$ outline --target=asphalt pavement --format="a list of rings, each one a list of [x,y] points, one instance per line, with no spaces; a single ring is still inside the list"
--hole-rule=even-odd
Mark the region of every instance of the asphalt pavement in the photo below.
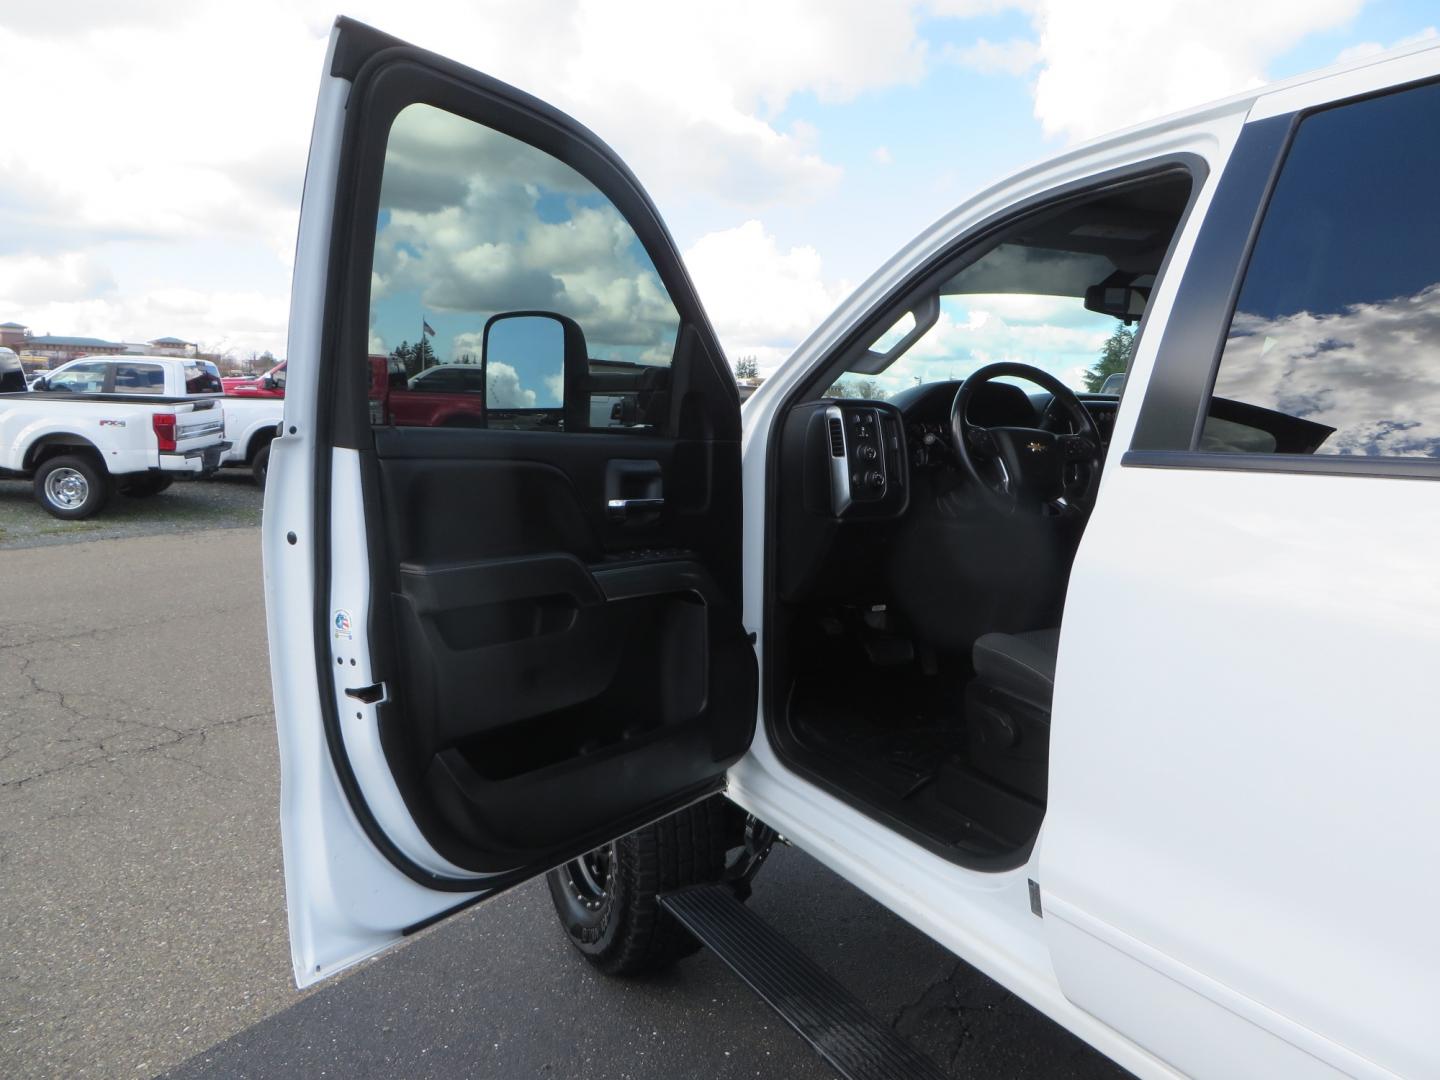
[[[287,955],[277,821],[278,781],[260,582],[258,531],[252,528],[0,551],[0,942],[0,1073],[10,1077],[152,1075],[294,1002]]]
[[[92,1076],[259,1077],[318,1076],[670,1077],[829,1076],[824,1063],[712,955],[702,952],[661,977],[620,981],[596,976],[558,933],[543,884],[532,882],[436,927],[351,973],[302,995],[290,983],[277,822],[278,780],[255,528],[232,528],[0,551],[0,941],[0,1072],[9,1077]],[[758,880],[752,906],[956,1077],[1106,1077],[1123,1075],[1088,1048],[798,851],[779,850]]]

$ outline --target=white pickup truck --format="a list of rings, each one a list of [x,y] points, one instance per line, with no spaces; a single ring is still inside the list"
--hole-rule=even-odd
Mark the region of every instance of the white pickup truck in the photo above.
[[[90,357],[69,362],[38,379],[31,388],[37,392],[60,391],[75,393],[110,393],[132,395],[192,396],[223,393],[223,384],[218,369],[212,362],[192,357],[173,357],[123,354]]]
[[[164,395],[178,397],[207,397],[220,394],[225,388],[218,370],[212,362],[195,358],[134,355],[95,356],[70,362],[38,380],[33,389],[38,392],[105,393],[136,395]],[[283,399],[276,397],[227,397],[223,405],[225,420],[224,440],[229,444],[221,456],[220,465],[249,467],[262,487],[269,459],[268,446],[283,415]]]
[[[50,514],[63,519],[88,518],[103,509],[114,490],[133,497],[151,496],[167,489],[176,475],[207,475],[216,469],[228,444],[224,440],[225,418],[219,397],[138,396],[125,393],[78,393],[58,390],[52,393],[17,392],[0,394],[0,476],[33,477],[35,498]]]
[[[264,487],[269,459],[270,443],[275,436],[283,416],[284,402],[282,398],[266,397],[236,397],[227,395],[223,401],[225,420],[225,440],[229,444],[221,458],[221,467],[242,466],[250,469],[258,485]]]
[[[1422,42],[1069,148],[968,199],[901,250],[772,372],[744,406],[671,235],[629,169],[596,136],[532,96],[344,19],[323,70],[296,249],[285,407],[262,523],[289,922],[296,981],[311,984],[528,877],[546,874],[562,933],[601,972],[660,968],[704,942],[847,1076],[942,1076],[740,901],[776,832],[1139,1077],[1440,1078],[1440,855],[1436,663],[1440,642],[1440,46]],[[481,380],[466,428],[371,422],[367,343],[430,328],[418,302],[443,290],[450,305],[432,347],[447,362],[479,345]],[[483,986],[455,1024],[473,1026],[507,979],[483,949],[408,981],[423,995],[454,974]],[[1120,344],[1120,395],[1090,389],[1116,366],[1082,367],[1109,340]],[[557,245],[593,216],[607,224],[605,245]]]

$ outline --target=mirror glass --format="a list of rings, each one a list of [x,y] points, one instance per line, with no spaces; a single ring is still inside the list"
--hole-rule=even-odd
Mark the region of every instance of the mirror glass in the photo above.
[[[553,409],[562,407],[564,396],[564,329],[559,321],[542,315],[500,316],[491,322],[485,335],[483,355],[487,404],[490,409]]]

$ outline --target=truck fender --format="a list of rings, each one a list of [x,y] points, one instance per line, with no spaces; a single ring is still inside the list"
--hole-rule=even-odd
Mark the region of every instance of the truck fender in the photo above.
[[[70,431],[50,431],[34,437],[24,448],[21,458],[23,471],[32,471],[50,457],[67,452],[87,452],[94,455],[104,466],[104,456],[96,445],[86,437]]]

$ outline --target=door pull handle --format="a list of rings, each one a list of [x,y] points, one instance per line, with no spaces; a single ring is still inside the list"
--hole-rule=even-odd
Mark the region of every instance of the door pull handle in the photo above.
[[[607,500],[607,511],[610,517],[616,519],[624,519],[633,515],[659,513],[663,508],[666,501],[662,498],[619,498]]]

